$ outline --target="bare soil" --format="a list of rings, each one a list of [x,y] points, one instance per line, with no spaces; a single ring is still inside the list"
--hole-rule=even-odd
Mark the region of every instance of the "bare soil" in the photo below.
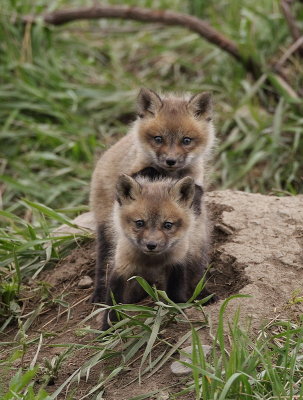
[[[210,276],[207,287],[218,296],[219,301],[204,308],[216,326],[219,308],[225,298],[236,292],[252,296],[247,299],[234,299],[228,308],[228,315],[232,316],[240,305],[243,324],[250,315],[254,329],[258,329],[273,318],[286,318],[297,319],[303,312],[303,303],[295,301],[303,294],[303,196],[289,197],[278,197],[230,191],[208,193],[207,201],[214,225]],[[89,301],[93,288],[83,289],[78,288],[79,281],[85,274],[93,278],[96,254],[94,241],[92,240],[74,250],[54,268],[43,272],[38,280],[50,284],[50,295],[53,300],[34,321],[27,333],[29,338],[37,338],[40,332],[49,332],[49,336],[43,343],[38,360],[51,359],[63,352],[69,343],[87,343],[94,338],[88,334],[84,336],[77,334],[77,328],[81,327],[83,319],[91,313],[94,307]],[[119,374],[118,378],[109,382],[104,396],[106,400],[125,400],[163,387],[163,393],[150,399],[167,399],[169,394],[166,386],[176,384],[169,392],[173,393],[184,387],[184,378],[178,378],[172,374],[168,364],[149,379],[143,379],[141,386],[137,382],[131,383],[138,375],[139,360],[131,365],[130,369]],[[76,352],[66,360],[58,376],[51,381],[48,391],[53,392],[94,352],[90,348]],[[103,370],[93,369],[87,381],[83,378],[71,398],[80,400],[96,382],[101,372],[107,374],[120,363],[120,359],[113,359],[104,363]],[[188,325],[174,324],[169,325],[165,333],[171,342],[177,341],[188,329]],[[35,309],[39,303],[39,294],[24,303],[24,313]],[[23,364],[29,364],[37,350],[38,342],[27,351]],[[90,213],[76,221],[81,225],[94,229]],[[14,326],[7,330],[3,340],[9,341],[14,339],[18,329]],[[211,343],[206,329],[201,331],[201,339],[206,345]],[[201,320],[201,315],[196,310],[188,312],[193,319]],[[98,328],[99,321],[95,319],[85,323],[92,328]],[[70,305],[67,309],[59,305],[56,299],[62,299]],[[161,346],[155,350],[154,356],[161,352]],[[9,352],[9,348],[2,353],[3,357]],[[60,343],[64,347],[54,347]],[[183,399],[190,399],[195,397],[188,396]],[[37,287],[37,282],[30,284]]]

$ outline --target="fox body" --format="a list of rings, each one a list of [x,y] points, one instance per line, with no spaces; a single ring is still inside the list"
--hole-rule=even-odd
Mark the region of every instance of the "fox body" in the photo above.
[[[113,246],[108,268],[109,269],[105,302],[112,305],[111,292],[118,303],[138,302],[147,295],[136,281],[128,279],[135,275],[139,275],[159,289],[165,290],[170,298],[176,302],[186,302],[191,296],[197,284],[203,275],[207,263],[209,230],[205,206],[197,213],[197,208],[194,203],[201,202],[202,191],[198,189],[192,178],[186,177],[179,180],[165,179],[153,180],[141,177],[133,178],[123,174],[118,180],[116,194],[117,198],[111,223],[107,227],[107,232],[111,239]],[[108,313],[105,313],[102,329],[108,329]]]
[[[102,223],[108,218],[113,205],[115,193],[115,186],[119,175],[124,173],[131,175],[147,167],[152,167],[164,173],[167,177],[178,178],[189,176],[194,178],[196,184],[203,186],[206,162],[211,152],[214,141],[214,130],[211,118],[212,114],[211,94],[207,93],[201,93],[191,98],[170,96],[161,98],[154,92],[143,88],[138,97],[138,117],[129,133],[108,150],[104,154],[99,160],[94,171],[92,179],[90,200],[97,222]]]
[[[197,185],[205,186],[205,168],[214,143],[214,130],[212,122],[212,102],[210,93],[201,93],[191,97],[169,95],[163,97],[148,89],[141,89],[137,100],[138,117],[129,133],[103,154],[97,164],[92,177],[90,199],[91,207],[94,213],[98,228],[98,251],[96,271],[96,280],[93,301],[97,302],[101,300],[102,282],[102,276],[108,260],[111,243],[106,231],[107,223],[111,217],[115,198],[115,188],[118,178],[122,173],[132,175],[150,168],[163,176],[178,179],[187,176],[191,176]]]

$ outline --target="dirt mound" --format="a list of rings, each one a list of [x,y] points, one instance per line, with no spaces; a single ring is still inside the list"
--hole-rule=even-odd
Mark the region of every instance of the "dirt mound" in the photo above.
[[[236,269],[240,268],[245,273],[245,281],[239,293],[251,295],[249,299],[235,300],[230,306],[232,312],[241,304],[242,315],[251,315],[255,326],[260,325],[268,319],[279,315],[282,317],[291,313],[303,313],[302,302],[293,307],[297,299],[303,295],[303,196],[289,197],[263,196],[263,195],[232,191],[210,192],[208,198],[210,204],[223,206],[229,208],[222,213],[222,224],[232,232],[227,241],[221,244],[219,249],[220,253],[219,259],[230,260],[230,265],[236,264]]]

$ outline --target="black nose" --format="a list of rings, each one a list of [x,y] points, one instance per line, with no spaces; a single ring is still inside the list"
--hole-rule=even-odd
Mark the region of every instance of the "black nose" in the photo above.
[[[176,164],[176,160],[172,159],[167,159],[166,161],[167,165],[172,166]]]
[[[149,249],[147,250],[152,250],[156,249],[157,245],[155,242],[148,242],[146,245],[146,247]]]

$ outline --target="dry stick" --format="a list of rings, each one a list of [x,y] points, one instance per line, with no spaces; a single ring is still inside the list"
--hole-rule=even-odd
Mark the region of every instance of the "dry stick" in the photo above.
[[[77,302],[72,305],[72,306],[67,309],[64,310],[50,320],[46,323],[39,329],[41,330],[43,329],[51,323],[75,307],[84,301],[85,301],[90,298],[90,295],[86,296]]]
[[[289,28],[291,34],[293,38],[294,42],[296,42],[300,39],[301,35],[301,34],[300,30],[292,13],[291,7],[292,1],[288,0],[281,0],[280,6],[285,18]],[[297,50],[298,53],[302,56],[303,56],[303,45],[300,45]]]
[[[278,62],[276,63],[275,68],[277,69],[281,68],[291,55],[302,46],[303,46],[303,36],[301,36],[289,47]]]

